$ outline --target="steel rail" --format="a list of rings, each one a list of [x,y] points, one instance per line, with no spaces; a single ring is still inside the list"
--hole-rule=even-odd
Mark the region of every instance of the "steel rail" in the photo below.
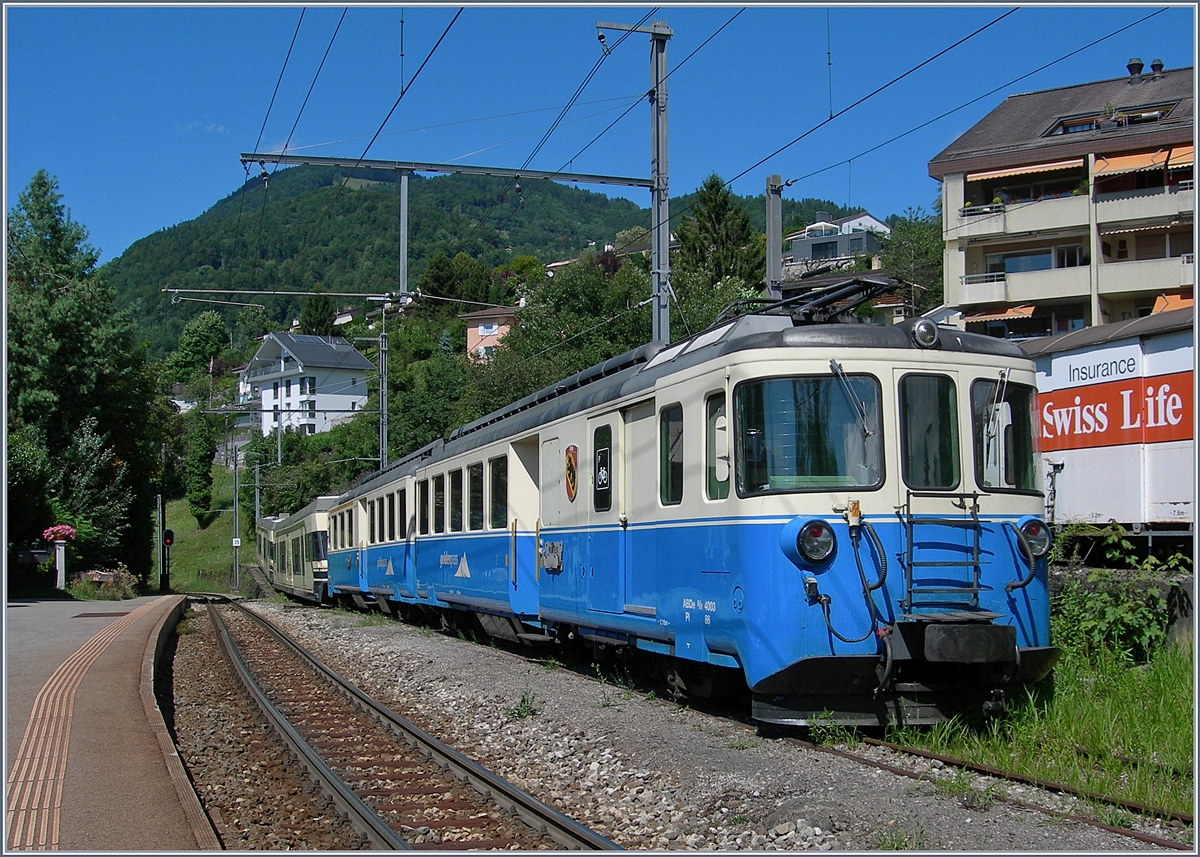
[[[862,742],[908,754],[942,762],[946,764],[1002,779],[1035,786],[1043,789],[1122,808],[1143,815],[1159,817],[1191,825],[1194,815],[1151,806],[1072,787],[1067,785],[1043,780],[1013,772],[1009,772],[955,758],[943,756],[928,751],[867,737],[861,737]]]
[[[542,831],[564,848],[586,850],[623,850],[617,845],[479,765],[440,741],[368,695],[323,663],[314,655],[268,620],[236,602],[230,603],[295,652],[357,702],[365,710],[379,718],[407,741],[429,756],[440,761],[459,778],[467,781],[498,804],[519,816],[532,829]]]
[[[1150,844],[1181,851],[1194,851],[1193,847],[1176,841],[1154,836],[1130,829],[1110,825],[1085,816],[1050,809],[1014,799],[998,796],[997,799],[1020,808],[1040,812],[1055,817],[1078,822],[1103,830]],[[805,748],[826,753],[916,780],[926,780],[926,773],[913,771],[834,748],[821,745],[795,738],[786,738],[782,740]]]
[[[208,612],[223,650],[244,685],[273,726],[324,791],[344,813],[355,831],[369,838],[376,847],[393,850],[410,850],[410,846],[394,831],[342,781],[340,777],[321,760],[315,751],[299,734],[270,700],[249,671],[213,601],[208,601]],[[230,601],[234,605],[245,611],[240,604]]]

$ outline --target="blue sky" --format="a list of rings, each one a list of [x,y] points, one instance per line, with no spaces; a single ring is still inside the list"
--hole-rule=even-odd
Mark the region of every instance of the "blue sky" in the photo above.
[[[318,77],[317,71],[345,7],[308,6],[270,113],[268,109],[300,17],[300,6],[171,7],[5,6],[5,183],[6,211],[39,167],[57,177],[65,204],[107,262],[141,237],[191,219],[239,187],[245,176],[238,155],[254,148],[266,118],[260,149],[277,150],[290,138],[290,151],[359,158],[397,100],[402,80],[410,86],[366,157],[649,177],[649,107],[636,101],[649,87],[649,38],[606,32],[609,53],[570,111],[532,159],[537,144],[601,57],[596,22],[638,23],[653,7],[467,6],[449,30],[457,6],[350,6]],[[1196,25],[1194,6],[790,6],[661,6],[649,20],[664,20],[675,33],[668,46],[669,187],[672,195],[689,193],[715,171],[739,194],[761,194],[768,174],[797,179],[784,198],[816,197],[865,209],[880,218],[918,206],[930,211],[939,187],[927,174],[927,162],[1008,95],[1125,75],[1128,58],[1162,59],[1168,69],[1193,65]],[[851,109],[851,105],[963,39],[968,40]],[[650,206],[648,190],[593,187]],[[580,151],[633,104],[633,109],[586,150]],[[926,123],[931,123],[885,146],[879,145]]]

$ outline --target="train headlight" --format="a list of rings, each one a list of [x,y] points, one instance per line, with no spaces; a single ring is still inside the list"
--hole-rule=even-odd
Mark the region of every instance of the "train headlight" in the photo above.
[[[1020,529],[1035,558],[1040,558],[1046,555],[1050,547],[1052,538],[1049,527],[1043,522],[1036,518],[1030,518],[1023,521],[1020,525]]]
[[[820,572],[819,566],[827,566],[837,549],[835,532],[831,524],[821,518],[797,517],[787,522],[779,532],[779,547],[792,563],[801,568],[810,569]]]
[[[819,520],[811,520],[802,525],[797,536],[796,543],[797,550],[802,557],[812,563],[820,563],[826,560],[833,552],[836,542],[832,528],[826,522]]]
[[[910,332],[914,343],[923,350],[936,347],[939,341],[939,331],[936,323],[926,318],[921,318],[914,323]]]

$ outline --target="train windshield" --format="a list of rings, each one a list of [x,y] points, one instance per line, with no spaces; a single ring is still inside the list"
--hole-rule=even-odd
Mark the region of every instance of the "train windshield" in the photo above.
[[[995,490],[1038,491],[1036,459],[1038,433],[1034,423],[1036,415],[1036,394],[1033,387],[1010,382],[1005,371],[995,380],[976,379],[971,388],[971,396],[976,477],[981,488]]]
[[[738,492],[742,495],[784,491],[824,490],[848,487],[879,487],[883,479],[883,442],[880,424],[880,384],[873,376],[843,374],[840,370],[834,375],[778,378],[742,383],[735,392],[737,428],[736,471]]]

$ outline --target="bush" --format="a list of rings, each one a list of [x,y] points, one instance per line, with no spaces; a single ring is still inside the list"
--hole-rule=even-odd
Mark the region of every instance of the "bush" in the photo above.
[[[114,570],[92,570],[71,574],[72,579],[67,586],[68,593],[79,600],[123,600],[137,597],[137,578],[128,571],[123,565]]]
[[[1105,569],[1092,569],[1083,576],[1071,576],[1052,603],[1052,637],[1060,647],[1076,651],[1092,662],[1106,652],[1116,653],[1128,661],[1139,663],[1147,661],[1167,638],[1169,612],[1160,581],[1154,580],[1147,572],[1137,571],[1123,573]]]

